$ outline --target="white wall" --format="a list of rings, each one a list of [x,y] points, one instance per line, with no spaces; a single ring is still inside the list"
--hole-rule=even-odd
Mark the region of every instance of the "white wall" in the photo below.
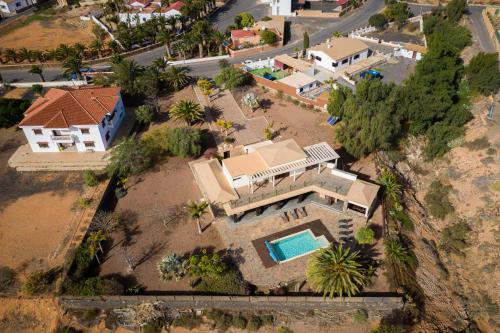
[[[173,9],[165,13],[161,13],[157,12],[153,13],[119,13],[119,17],[120,21],[126,23],[131,25],[129,26],[135,26],[137,23],[137,16],[139,19],[139,23],[143,23],[149,20],[154,16],[160,16],[160,15],[166,18],[168,18],[174,16],[179,16],[183,15],[178,11]]]
[[[244,175],[240,177],[236,177],[239,179],[234,180],[227,169],[224,164],[224,161],[222,161],[222,167],[223,173],[232,188],[238,188],[246,186],[248,186],[250,182],[248,176]]]
[[[342,68],[345,68],[362,60],[368,58],[368,54],[369,50],[364,51],[360,53],[354,54],[352,56],[335,61],[329,56],[322,51],[311,50],[307,50],[307,59],[311,59],[313,54],[315,58],[314,63],[326,69],[334,72],[335,71]],[[334,67],[332,64],[337,61],[337,67]],[[349,60],[344,64],[341,63],[346,59]],[[356,55],[360,55],[357,59],[353,59]],[[320,57],[322,59],[317,61],[316,57]]]
[[[271,6],[272,15],[276,15],[287,16],[293,15],[292,10],[291,12],[292,5],[291,0],[271,0],[270,4]]]
[[[13,14],[22,9],[29,6],[33,5],[37,1],[29,0],[14,0],[13,2],[9,3],[8,3],[4,1],[0,1],[0,11],[1,11],[8,14]]]
[[[395,57],[396,56],[399,56],[411,59],[413,59],[414,51],[409,50],[402,48],[394,52]],[[420,52],[416,52],[416,56],[414,59],[418,61],[422,59],[422,55]]]
[[[296,90],[297,95],[305,93],[318,87],[321,84],[317,81],[315,81],[311,83],[301,87],[298,87]],[[300,88],[302,88],[302,91],[300,91]]]

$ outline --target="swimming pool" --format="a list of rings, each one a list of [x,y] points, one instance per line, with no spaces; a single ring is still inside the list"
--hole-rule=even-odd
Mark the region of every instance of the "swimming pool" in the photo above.
[[[328,247],[329,243],[324,235],[317,237],[315,237],[311,230],[309,229],[272,241],[270,243],[275,256],[280,263],[284,262],[306,255],[315,251],[320,248]]]

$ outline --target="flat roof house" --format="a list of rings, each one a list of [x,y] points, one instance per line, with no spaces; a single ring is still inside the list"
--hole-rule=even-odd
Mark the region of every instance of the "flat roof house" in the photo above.
[[[315,64],[331,71],[335,71],[346,67],[367,58],[371,55],[368,45],[358,39],[341,37],[337,38],[329,39],[324,43],[314,46],[307,50],[307,58],[314,60]]]
[[[35,0],[0,0],[0,10],[1,14],[0,17],[5,16],[12,16],[14,15],[23,9],[33,5],[37,3],[37,1]]]
[[[131,0],[127,5],[128,11],[123,13],[119,13],[119,17],[120,21],[134,26],[139,23],[140,24],[152,19],[154,17],[162,16],[165,18],[176,16],[182,16],[181,9],[184,5],[184,3],[180,1],[177,1],[167,6],[162,6],[162,3],[158,1],[144,0]]]
[[[216,159],[191,162],[191,167],[197,183],[206,200],[213,206],[218,206],[217,211],[223,211],[236,224],[243,220],[261,215],[278,213],[282,207],[291,202],[314,202],[327,208],[339,211],[353,210],[362,214],[368,218],[372,212],[375,204],[379,186],[374,184],[357,179],[357,175],[337,169],[339,156],[331,146],[324,142],[301,148],[292,138],[275,143],[267,141],[241,147],[235,156],[224,159],[220,162]]]
[[[20,122],[19,126],[23,131],[33,152],[48,152],[75,151],[79,152],[104,151],[109,147],[120,126],[124,116],[125,110],[120,93],[120,88],[115,87],[99,88],[60,89],[52,88],[42,97],[37,98],[24,114],[24,119]]]
[[[296,94],[299,95],[310,91],[321,86],[321,82],[318,80],[304,73],[300,72],[296,72],[278,81],[285,84],[290,86],[296,89]]]

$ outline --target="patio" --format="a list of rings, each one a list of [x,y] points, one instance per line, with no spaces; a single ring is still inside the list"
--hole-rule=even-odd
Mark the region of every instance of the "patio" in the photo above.
[[[243,224],[237,228],[233,228],[223,219],[219,219],[214,223],[226,247],[232,249],[238,256],[239,267],[245,279],[258,286],[273,287],[283,282],[300,281],[305,280],[305,270],[310,254],[281,264],[266,268],[267,264],[262,260],[254,245],[254,241],[281,233],[289,234],[293,232],[292,228],[309,228],[303,225],[319,220],[326,230],[321,230],[320,234],[326,234],[328,241],[338,242],[342,235],[349,233],[353,235],[358,228],[366,223],[365,219],[361,216],[346,212],[339,213],[322,208],[314,204],[309,204],[305,206],[308,216],[285,223],[278,215],[272,215],[250,223]],[[339,220],[348,220],[349,230],[339,228]]]

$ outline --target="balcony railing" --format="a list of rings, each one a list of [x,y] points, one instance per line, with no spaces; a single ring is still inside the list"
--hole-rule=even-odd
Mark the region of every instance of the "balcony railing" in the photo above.
[[[353,181],[348,180],[337,176],[331,175],[322,176],[322,175],[313,179],[300,182],[295,182],[286,186],[278,186],[264,192],[241,196],[239,199],[232,200],[229,204],[232,209],[247,205],[274,197],[314,185],[339,194],[343,196],[347,194],[350,187]]]
[[[73,143],[74,141],[73,136],[71,135],[51,135],[51,139],[53,142],[62,143]]]

